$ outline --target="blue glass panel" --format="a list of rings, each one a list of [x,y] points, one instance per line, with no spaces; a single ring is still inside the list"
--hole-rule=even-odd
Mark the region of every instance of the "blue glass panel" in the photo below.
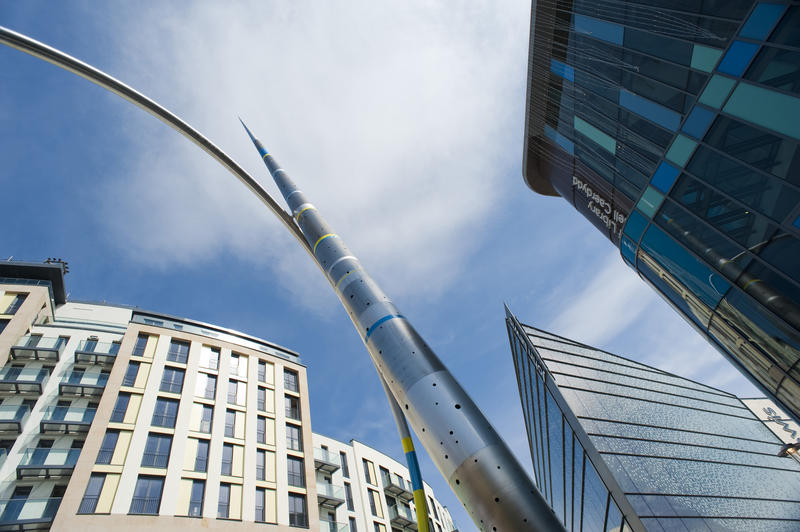
[[[679,114],[657,103],[623,89],[619,91],[619,104],[656,123],[672,131],[676,131],[680,123],[681,118]]]
[[[721,72],[735,76],[739,76],[744,72],[752,58],[759,49],[759,45],[747,42],[737,40],[732,44],[720,63],[718,69]]]
[[[761,2],[755,8],[740,32],[740,36],[759,40],[764,40],[783,13],[785,9],[784,5]]]
[[[626,263],[631,267],[635,268],[636,260],[635,258],[636,254],[636,244],[627,237],[623,237],[621,243],[620,248],[622,256]]]
[[[637,211],[632,211],[624,228],[623,233],[632,239],[633,241],[638,242],[647,225],[649,220],[642,215]]]
[[[663,201],[664,196],[662,194],[652,187],[648,187],[643,194],[636,206],[640,210],[647,216],[651,218],[653,217]]]
[[[603,530],[605,519],[608,491],[600,478],[591,462],[586,459],[585,464],[584,495],[583,500],[583,525],[582,530]]]
[[[735,90],[724,107],[724,111],[741,118],[769,129],[783,133],[796,139],[800,139],[800,122],[797,118],[800,114],[800,98],[776,92],[772,90],[747,83],[740,83]]]
[[[641,247],[695,295],[709,307],[714,308],[729,288],[729,283],[679,245],[668,235],[656,226],[651,225],[646,232],[641,242]]]
[[[687,118],[682,127],[682,131],[687,133],[698,139],[701,139],[709,127],[715,116],[715,113],[701,106],[697,106],[692,111]]]
[[[565,503],[565,513],[562,521],[567,529],[571,530],[572,515],[573,509],[573,479],[574,475],[573,466],[573,450],[572,446],[573,438],[573,432],[570,426],[565,419],[564,426],[564,435],[565,481],[564,492],[566,496]]]
[[[662,508],[666,511],[678,512],[678,515],[689,516],[749,517],[772,518],[790,517],[795,518],[800,508],[798,502],[758,500],[746,499],[747,494],[742,494],[742,498],[732,499],[727,499],[719,497],[689,497],[673,495],[628,495],[629,500],[639,514],[650,515],[649,508]]]
[[[792,225],[795,227],[800,228],[800,216],[798,216],[794,221]]]
[[[624,27],[614,23],[603,21],[582,15],[574,14],[574,24],[576,32],[586,34],[598,39],[610,42],[614,44],[623,45]]]
[[[541,452],[539,457],[541,465],[543,483],[538,486],[548,501],[551,502],[549,495],[549,487],[550,477],[547,456],[548,451],[547,432],[547,428],[545,425],[545,407],[542,402],[545,401],[544,390],[544,385],[537,371],[532,367],[532,373],[535,377],[537,385],[537,407],[536,416],[538,435]]]
[[[768,46],[764,46],[751,65],[746,74],[746,79],[755,81],[761,84],[782,89],[787,92],[800,93],[800,50],[785,49]]]
[[[549,459],[551,475],[551,481],[550,488],[552,499],[551,507],[557,516],[562,517],[564,512],[564,472],[562,420],[562,414],[550,392],[548,391],[547,396],[548,433],[549,443]]]
[[[570,66],[562,62],[555,59],[551,59],[551,64],[550,68],[552,72],[570,81],[574,82],[574,69]]]
[[[544,128],[545,134],[546,136],[555,142],[570,154],[574,154],[574,143],[566,137],[552,128],[552,127],[546,124]]]
[[[662,162],[657,169],[651,180],[651,185],[665,193],[667,193],[674,183],[680,173],[679,169],[665,162]]]
[[[605,530],[608,532],[619,532],[622,522],[622,515],[618,507],[613,499],[610,499],[608,509],[608,513],[607,517]]]
[[[574,470],[573,483],[573,501],[572,530],[580,532],[580,525],[582,517],[582,505],[583,495],[582,491],[583,481],[584,457],[584,451],[576,437],[573,441],[573,466]]]

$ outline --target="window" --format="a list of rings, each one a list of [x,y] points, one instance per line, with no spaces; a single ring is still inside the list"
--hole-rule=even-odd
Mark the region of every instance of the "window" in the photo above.
[[[5,311],[4,314],[12,315],[16,313],[19,309],[25,300],[28,294],[14,294],[14,298],[9,305]]]
[[[113,430],[108,430],[104,436],[96,461],[97,464],[110,464],[115,450],[119,435],[119,431]]]
[[[225,437],[235,437],[235,430],[236,412],[231,410],[226,410],[225,419],[225,431],[224,433]]]
[[[266,444],[266,418],[258,416],[257,421],[257,443]]]
[[[199,432],[207,433],[211,433],[213,413],[213,407],[208,405],[202,405],[200,426],[199,427]]]
[[[391,484],[391,477],[390,473],[387,468],[381,467],[380,468],[380,472],[383,485],[385,487]]]
[[[172,439],[170,435],[152,433],[148,435],[141,465],[147,467],[166,468],[168,463]]]
[[[230,357],[230,374],[237,376],[245,376],[240,374],[245,368],[244,360],[245,362],[246,358],[244,356],[232,353]]]
[[[179,400],[157,397],[151,424],[155,426],[174,428],[176,422]]]
[[[266,395],[267,391],[266,388],[258,387],[257,392],[257,409],[260,411],[266,411]]]
[[[301,487],[305,487],[305,477],[303,460],[299,458],[289,456],[287,459],[288,483],[290,486]]]
[[[5,319],[0,319],[0,333],[2,333],[10,321],[11,320]]]
[[[226,519],[229,515],[230,506],[231,484],[221,483],[219,491],[219,497],[217,517]]]
[[[190,344],[184,341],[172,340],[167,354],[167,360],[183,364],[187,364]]]
[[[258,381],[261,382],[266,382],[266,377],[267,363],[264,361],[259,360],[261,361],[258,361]]]
[[[374,464],[370,461],[365,459],[362,459],[365,477],[368,483],[372,484],[377,486],[377,481],[374,468]]]
[[[347,509],[350,511],[354,511],[354,505],[352,495],[352,491],[350,483],[344,483],[344,487],[346,499]]]
[[[340,452],[340,460],[341,464],[342,474],[344,478],[348,478],[350,477],[349,473],[349,469],[347,460],[347,456],[345,452]]]
[[[232,476],[233,450],[233,444],[227,444],[223,444],[223,449],[221,465],[221,475]]]
[[[290,396],[286,395],[285,398],[285,413],[286,417],[292,419],[296,420],[300,420],[300,413],[299,400],[295,397]]]
[[[374,532],[386,532],[386,528],[385,525],[375,522],[374,523]],[[429,530],[432,530],[432,527],[429,527]]]
[[[198,472],[207,472],[208,459],[209,447],[209,440],[197,440],[197,449],[194,470]]]
[[[203,373],[199,373],[195,393],[195,395],[204,398],[213,400],[215,397],[217,380],[216,376]]]
[[[266,522],[266,513],[265,509],[266,499],[266,490],[263,488],[256,488],[255,507],[255,516],[254,520],[257,522]]]
[[[106,475],[105,473],[92,473],[89,480],[85,493],[81,502],[77,513],[82,514],[90,514],[95,512],[99,497],[103,487]]]
[[[136,341],[132,354],[133,356],[144,357],[145,351],[148,341],[149,336],[145,334],[139,334]]]
[[[121,341],[113,341],[110,346],[109,350],[109,354],[114,354],[114,355],[118,354],[121,345]]]
[[[256,480],[262,480],[262,481],[266,479],[265,469],[266,461],[266,452],[262,450],[256,450]]]
[[[218,348],[214,348],[207,346],[203,345],[201,349],[200,360],[199,365],[202,367],[214,370],[218,369],[220,351]]]
[[[287,424],[286,428],[287,448],[292,450],[301,451],[303,450],[302,441],[302,437],[301,432],[299,427],[292,425]]]
[[[140,366],[140,362],[130,361],[123,379],[122,386],[134,386],[138,373]]]
[[[439,520],[439,517],[436,505],[431,497],[429,496],[428,498],[430,502],[430,507],[432,508],[435,519]]]
[[[166,366],[164,369],[160,386],[160,391],[172,393],[181,393],[184,375],[184,370]]]
[[[129,513],[134,514],[138,514],[157,515],[160,503],[164,480],[163,477],[140,476],[137,480]]]
[[[356,519],[353,517],[349,517],[349,532],[357,532],[357,528]]]
[[[201,517],[202,515],[203,504],[205,485],[205,481],[196,479],[192,481],[192,485],[188,511],[188,517]]]
[[[368,489],[368,494],[370,509],[373,516],[378,517],[382,517],[382,509],[379,496],[377,492],[371,489]]]
[[[229,380],[228,394],[227,401],[229,404],[244,405],[245,403],[246,391],[246,383],[234,380]]]
[[[298,376],[297,372],[288,369],[284,369],[284,385],[285,389],[290,391],[297,392],[299,391],[298,382]]]
[[[124,422],[125,416],[130,399],[130,394],[126,393],[119,393],[117,400],[111,415],[110,422]]]
[[[288,496],[289,500],[289,522],[290,526],[301,527],[307,527],[308,523],[306,507],[306,499],[304,495],[290,493]]]

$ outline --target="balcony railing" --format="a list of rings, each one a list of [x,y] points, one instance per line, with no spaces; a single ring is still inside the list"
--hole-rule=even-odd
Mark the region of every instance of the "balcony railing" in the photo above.
[[[384,478],[383,480],[384,492],[405,502],[413,501],[413,493],[405,487],[405,483],[401,484],[393,480]]]
[[[413,530],[417,530],[416,517],[410,508],[400,505],[396,505],[394,506],[389,506],[389,518],[392,525],[401,528],[408,528]]]
[[[29,407],[22,405],[4,405],[0,407],[0,432],[5,433],[12,433],[19,434],[24,423],[27,419],[30,410]]]
[[[66,406],[47,407],[40,423],[40,431],[43,433],[61,433],[65,434],[78,433],[84,433],[88,431],[96,412],[96,408],[82,408]]]
[[[43,385],[49,375],[48,370],[43,368],[18,368],[10,366],[6,366],[0,372],[0,393],[23,394],[42,394]]]
[[[346,523],[335,522],[333,521],[320,520],[320,532],[349,532],[349,525]]]
[[[66,343],[66,338],[56,337],[45,337],[37,335],[27,335],[22,337],[18,343],[11,347],[11,358],[16,360],[21,359],[31,359],[53,361],[58,361]]]
[[[25,499],[13,498],[11,499],[0,499],[0,530],[41,530],[48,529],[54,518],[62,498]]]
[[[93,340],[82,340],[79,343],[74,355],[75,363],[112,365],[116,358],[120,345],[118,342],[100,342]]]
[[[332,473],[340,469],[341,465],[339,454],[330,453],[327,449],[317,448],[315,446],[314,451],[315,468],[326,473]]]
[[[101,396],[108,380],[108,374],[99,374],[95,373],[89,374],[73,371],[63,377],[59,387],[59,393],[63,395],[93,397]]]
[[[335,509],[345,503],[344,487],[325,483],[317,483],[317,491],[318,505],[328,509]]]
[[[71,475],[76,464],[81,451],[80,449],[29,448],[25,452],[17,467],[17,479],[35,477],[44,478],[59,477]]]

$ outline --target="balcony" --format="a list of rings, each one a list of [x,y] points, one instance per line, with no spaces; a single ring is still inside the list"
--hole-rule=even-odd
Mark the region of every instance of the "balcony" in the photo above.
[[[416,518],[410,509],[401,505],[399,506],[389,506],[389,516],[390,522],[393,527],[406,528],[413,530],[417,530]]]
[[[345,503],[345,496],[343,487],[325,483],[317,483],[317,491],[318,505],[327,509],[335,509]]]
[[[6,366],[0,372],[0,394],[13,395],[39,395],[42,393],[43,385],[49,375],[49,370],[42,368],[21,368]]]
[[[350,529],[348,523],[343,523],[331,521],[320,520],[320,532],[348,532]]]
[[[67,342],[67,338],[57,337],[45,337],[38,335],[25,335],[16,345],[11,347],[10,354],[12,359],[17,360],[33,360],[56,361],[60,360],[60,356]]]
[[[59,391],[60,395],[68,396],[91,397],[97,397],[101,396],[108,380],[108,374],[86,374],[81,371],[74,371],[62,377],[62,381],[59,385]]]
[[[0,407],[0,431],[3,435],[12,434],[20,434],[22,427],[27,419],[29,412],[29,407],[21,405],[4,405]]]
[[[89,364],[112,365],[116,359],[120,344],[116,342],[101,342],[90,340],[81,340],[74,354],[74,359],[75,363],[84,364]]]
[[[330,452],[326,449],[318,448],[314,447],[314,453],[315,469],[328,474],[331,474],[340,469],[340,457],[337,455]]]
[[[404,502],[410,502],[413,498],[413,493],[406,488],[402,482],[398,484],[396,481],[383,478],[384,491],[385,493],[395,497]]]
[[[45,530],[49,529],[61,502],[61,498],[30,499],[18,498],[16,499],[0,499],[0,531],[16,531]]]
[[[17,467],[17,479],[30,478],[45,478],[62,477],[71,475],[82,449],[29,448],[25,452]]]
[[[56,406],[47,408],[40,423],[40,433],[47,433],[71,434],[88,432],[96,412],[96,408],[82,408],[67,406]]]

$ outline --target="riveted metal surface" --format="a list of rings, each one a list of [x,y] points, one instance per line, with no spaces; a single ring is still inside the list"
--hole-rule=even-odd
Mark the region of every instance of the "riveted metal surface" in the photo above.
[[[360,263],[354,256],[343,257],[334,264],[331,265],[328,275],[331,282],[335,285],[340,282],[344,283],[344,276],[361,269]]]
[[[368,348],[372,352],[374,357],[381,360],[383,374],[393,391],[400,392],[405,396],[416,383],[428,375],[446,369],[437,356],[424,356],[423,353],[426,349],[430,352],[425,343],[406,319],[392,319],[379,326],[370,338]],[[411,410],[413,401],[405,397],[402,402],[398,395],[398,400],[405,410]],[[415,431],[419,436],[419,431],[414,424]],[[410,406],[406,409],[405,404]]]

